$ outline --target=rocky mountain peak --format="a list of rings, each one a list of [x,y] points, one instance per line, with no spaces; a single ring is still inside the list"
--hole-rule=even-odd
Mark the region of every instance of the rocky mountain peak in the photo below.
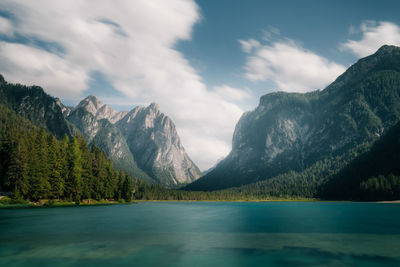
[[[138,106],[131,110],[132,111],[127,112],[123,119],[124,122],[119,125],[125,124],[126,125],[132,123],[136,124],[137,126],[140,125],[140,127],[145,128],[154,128],[154,123],[156,118],[161,117],[165,117],[165,115],[160,111],[159,106],[157,103],[151,103],[148,107]]]
[[[377,52],[369,56],[363,58],[359,60],[349,68],[341,75],[330,85],[326,89],[322,91],[322,95],[327,96],[337,94],[337,90],[341,89],[350,90],[355,88],[346,87],[342,86],[350,81],[355,82],[365,78],[365,76],[375,73],[379,71],[389,70],[393,70],[400,71],[399,63],[400,51],[400,47],[387,45],[385,45],[377,50]]]
[[[382,46],[377,50],[376,55],[389,54],[398,53],[396,54],[400,53],[400,47],[399,47],[392,45],[384,45]]]
[[[110,122],[114,124],[115,123],[125,116],[128,112],[124,111],[118,112],[112,109],[109,105],[105,104],[102,103],[97,97],[93,95],[89,95],[89,96],[82,100],[75,108],[76,109],[83,108],[90,113],[97,119],[106,119],[110,121]]]
[[[54,135],[58,138],[62,138],[66,133],[69,137],[73,135],[74,131],[70,124],[66,121],[64,116],[63,116],[61,108],[57,100],[49,95],[39,86],[22,86],[18,84],[8,84],[0,74],[0,96],[5,103],[9,103],[10,108],[14,110],[19,115],[30,121],[35,125],[43,128]]]
[[[152,110],[156,112],[158,111],[159,113],[160,109],[160,108],[158,104],[153,102],[153,103],[150,104],[147,108]]]
[[[146,107],[138,106],[127,112],[117,112],[108,105],[101,102],[96,96],[90,95],[81,101],[71,113],[67,119],[79,128],[88,141],[95,140],[97,144],[102,144],[102,147],[114,161],[115,165],[130,167],[136,171],[135,175],[141,174],[154,182],[158,183],[171,187],[177,187],[183,184],[189,183],[200,177],[201,173],[197,166],[194,164],[186,153],[181,143],[174,124],[171,119],[162,113],[157,103],[152,103]],[[106,121],[101,119],[107,119],[110,123]]]
[[[77,105],[75,109],[82,108],[86,109],[89,112],[94,116],[96,116],[97,112],[103,105],[103,104],[97,97],[93,95],[90,95],[84,99]]]
[[[200,177],[201,173],[197,167],[191,160],[184,150],[174,124],[171,119],[159,110],[159,106],[155,103],[151,103],[148,107],[137,107],[132,110],[122,119],[115,124],[125,137],[130,148],[140,168],[147,172],[152,177],[160,183],[172,187],[191,182]]]
[[[130,111],[124,116],[122,120],[126,121],[124,122],[127,123],[128,123],[136,117],[137,113],[144,109],[142,106],[138,106],[136,107]]]

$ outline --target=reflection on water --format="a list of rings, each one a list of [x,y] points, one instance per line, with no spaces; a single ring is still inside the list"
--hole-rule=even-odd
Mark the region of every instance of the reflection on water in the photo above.
[[[232,266],[297,265],[319,265],[324,266],[351,265],[374,266],[378,265],[400,266],[400,206],[391,204],[357,203],[277,203],[144,203],[132,205],[97,207],[11,210],[0,210],[0,266],[23,266],[30,265],[99,266],[122,265],[151,266]]]

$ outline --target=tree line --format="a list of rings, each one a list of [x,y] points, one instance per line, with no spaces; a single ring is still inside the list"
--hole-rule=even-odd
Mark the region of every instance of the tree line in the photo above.
[[[393,174],[387,175],[389,176],[380,175],[376,177],[372,177],[366,180],[361,182],[360,187],[360,200],[371,200],[375,201],[384,200],[397,200],[400,196],[400,176]]]

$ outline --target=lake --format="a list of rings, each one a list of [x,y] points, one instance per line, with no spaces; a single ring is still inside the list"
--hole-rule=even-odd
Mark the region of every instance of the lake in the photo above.
[[[400,204],[325,202],[142,202],[137,204],[127,205],[0,210],[0,266],[183,266],[293,266],[336,266],[341,265],[364,266],[400,266]]]

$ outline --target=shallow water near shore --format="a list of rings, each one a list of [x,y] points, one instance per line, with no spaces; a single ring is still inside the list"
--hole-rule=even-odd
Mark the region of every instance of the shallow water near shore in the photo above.
[[[291,266],[335,266],[343,264],[357,266],[400,266],[400,204],[334,202],[141,202],[137,204],[125,205],[74,207],[43,209],[14,209],[0,210],[0,266],[191,266],[263,266],[268,265]]]

